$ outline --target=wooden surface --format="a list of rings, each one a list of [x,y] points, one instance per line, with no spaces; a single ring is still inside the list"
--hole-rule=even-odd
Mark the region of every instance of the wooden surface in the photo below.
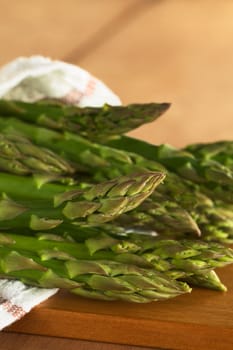
[[[69,339],[54,337],[24,334],[11,332],[11,333],[2,332],[0,335],[1,347],[0,345],[1,350],[16,350],[16,343],[17,345],[17,349],[30,350],[65,350],[63,349],[72,350],[148,350],[148,347],[142,347],[127,345],[123,345],[108,343],[88,341],[79,340],[75,339]],[[154,350],[160,350],[159,348]]]
[[[165,142],[180,146],[193,142],[233,138],[233,47],[232,43],[233,31],[233,1],[203,0],[190,1],[180,0],[40,0],[24,0],[11,2],[7,0],[0,0],[0,35],[1,47],[0,64],[4,64],[16,57],[40,54],[78,64],[106,82],[122,99],[124,103],[151,101],[172,101],[172,107],[160,120],[133,131],[131,135],[156,143]],[[93,343],[81,342],[76,339],[83,339],[114,342],[115,346],[108,344],[108,349],[115,349],[117,343],[134,344],[145,346],[154,346],[173,349],[233,349],[233,316],[232,312],[233,288],[231,280],[232,268],[227,268],[221,274],[231,290],[226,294],[200,290],[196,290],[190,295],[177,298],[171,301],[146,305],[133,305],[118,303],[103,303],[70,297],[61,293],[33,310],[30,314],[9,329],[18,333],[0,333],[1,350],[10,350],[15,348],[15,342],[20,348],[31,349],[42,348],[46,350],[63,347],[85,349],[94,349]],[[68,339],[55,338],[47,341],[45,337],[24,335],[19,333],[51,335]],[[94,343],[101,350],[102,343]]]
[[[233,281],[232,277],[233,271],[233,266],[221,269],[220,275],[229,288],[228,292],[224,293],[195,288],[192,293],[166,301],[140,305],[120,302],[103,302],[80,298],[61,292],[36,308],[21,320],[8,328],[7,331],[79,339],[93,341],[153,347],[165,349],[194,350],[204,350],[208,349],[217,350],[233,350]]]

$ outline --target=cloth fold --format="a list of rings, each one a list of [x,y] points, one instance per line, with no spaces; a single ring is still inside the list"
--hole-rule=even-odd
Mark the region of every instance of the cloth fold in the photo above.
[[[34,56],[30,57],[20,57],[4,66],[0,70],[0,98],[20,100],[27,102],[31,102],[45,98],[49,98],[62,100],[68,103],[76,104],[80,106],[100,106],[106,103],[113,105],[117,105],[121,104],[120,99],[103,83],[81,68],[61,61],[54,61],[49,58],[41,56]],[[0,279],[0,330],[8,326],[21,318],[34,307],[56,293],[58,289],[49,289],[32,287],[26,286],[19,281],[15,281],[4,279]]]

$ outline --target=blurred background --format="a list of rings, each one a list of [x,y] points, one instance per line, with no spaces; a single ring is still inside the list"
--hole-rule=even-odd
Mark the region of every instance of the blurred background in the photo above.
[[[119,95],[123,103],[144,102],[172,102],[170,110],[159,120],[133,131],[130,135],[155,143],[168,143],[178,146],[183,146],[189,143],[213,141],[223,139],[233,139],[233,1],[227,0],[112,0],[22,0],[18,1],[0,0],[1,17],[0,26],[0,37],[1,45],[0,66],[17,57],[39,54],[66,61],[83,67],[102,80],[115,92]]]

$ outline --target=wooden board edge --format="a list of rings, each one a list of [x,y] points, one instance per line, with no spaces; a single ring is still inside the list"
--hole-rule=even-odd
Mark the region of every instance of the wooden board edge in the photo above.
[[[89,313],[80,313],[69,311],[63,311],[62,318],[60,311],[54,310],[50,310],[49,315],[46,309],[40,309],[27,314],[23,319],[7,328],[7,332],[15,332],[40,335],[52,336],[75,339],[114,343],[141,346],[154,347],[158,347],[162,349],[187,350],[205,350],[209,348],[217,350],[232,350],[233,346],[233,328],[217,326],[196,324],[177,322],[155,320],[143,319],[136,319],[109,315]]]

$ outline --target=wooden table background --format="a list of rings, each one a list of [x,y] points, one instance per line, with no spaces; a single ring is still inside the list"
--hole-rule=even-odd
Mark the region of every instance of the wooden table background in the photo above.
[[[167,101],[172,103],[171,109],[156,123],[146,125],[132,132],[134,136],[156,143],[170,143],[177,146],[182,146],[188,143],[233,138],[233,19],[233,1],[203,0],[188,1],[182,0],[62,0],[22,0],[18,1],[0,0],[0,39],[1,45],[0,66],[19,56],[26,56],[40,54],[79,65],[86,69],[109,85],[121,98],[124,103],[158,101]],[[5,349],[12,350],[15,343],[29,344],[29,337],[35,350],[35,344],[43,344],[44,349],[54,349],[54,340],[33,340],[28,335],[26,342],[22,335],[1,334],[0,339]],[[95,348],[83,342],[78,345],[79,349]],[[72,345],[70,340],[69,348],[73,349],[77,345]],[[60,340],[56,349],[64,343]],[[98,345],[103,350],[105,345]]]

